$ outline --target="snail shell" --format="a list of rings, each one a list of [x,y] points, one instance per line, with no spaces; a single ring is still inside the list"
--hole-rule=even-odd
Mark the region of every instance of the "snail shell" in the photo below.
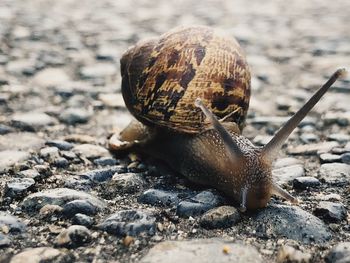
[[[201,26],[195,27],[185,27],[177,28],[161,36],[157,39],[152,39],[138,43],[126,51],[121,60],[122,86],[122,91],[127,108],[140,121],[148,125],[168,128],[177,132],[196,133],[202,130],[205,123],[203,114],[194,104],[195,98],[200,97],[213,113],[221,119],[231,114],[226,121],[235,122],[242,129],[248,109],[250,97],[250,71],[244,55],[237,41],[231,37],[226,37],[210,28]]]

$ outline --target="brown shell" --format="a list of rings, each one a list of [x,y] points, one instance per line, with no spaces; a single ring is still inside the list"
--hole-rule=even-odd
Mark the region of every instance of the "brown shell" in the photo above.
[[[122,91],[126,105],[133,115],[140,121],[146,124],[169,128],[180,132],[195,133],[202,130],[205,123],[203,114],[194,104],[196,97],[201,98],[203,102],[218,118],[222,118],[234,111],[236,112],[225,121],[235,122],[242,128],[249,105],[250,93],[250,71],[243,53],[237,41],[231,37],[226,37],[207,27],[185,27],[177,28],[157,38],[141,42],[127,50],[121,59]]]

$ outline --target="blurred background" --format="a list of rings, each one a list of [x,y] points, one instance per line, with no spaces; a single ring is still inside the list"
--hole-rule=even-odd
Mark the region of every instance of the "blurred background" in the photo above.
[[[285,115],[298,109],[310,95],[312,90],[324,82],[326,78],[339,67],[349,67],[350,63],[350,2],[345,0],[323,1],[288,1],[279,0],[255,1],[233,0],[202,1],[190,0],[135,0],[129,1],[113,0],[86,0],[82,1],[66,0],[0,0],[0,122],[7,123],[22,117],[22,113],[45,113],[52,117],[51,121],[55,124],[83,124],[74,128],[54,126],[49,132],[54,133],[81,129],[99,135],[105,135],[107,131],[119,129],[129,121],[129,114],[124,110],[120,90],[119,58],[126,49],[141,39],[159,35],[176,26],[197,24],[210,26],[224,30],[228,35],[236,37],[245,51],[252,70],[252,86],[253,92],[249,116],[262,115]],[[345,80],[337,83],[335,88],[322,104],[315,109],[320,113],[334,111],[343,113],[350,111],[348,97],[342,95],[349,92],[349,77]]]

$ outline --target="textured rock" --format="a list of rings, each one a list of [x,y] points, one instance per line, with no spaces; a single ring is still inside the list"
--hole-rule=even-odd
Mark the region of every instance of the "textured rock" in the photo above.
[[[64,151],[68,151],[72,149],[74,146],[74,145],[66,141],[62,140],[48,140],[50,141],[46,141],[45,145],[46,144],[47,146],[56,147],[60,150]]]
[[[67,203],[63,206],[63,212],[67,217],[71,217],[78,213],[80,213],[88,215],[94,215],[99,211],[101,210],[101,207],[93,203],[91,203],[87,200],[74,200]]]
[[[122,174],[115,174],[110,182],[108,186],[110,190],[117,189],[122,192],[125,193],[135,193],[142,190],[146,183],[142,175],[141,174],[131,173],[126,173]]]
[[[142,193],[139,198],[138,201],[142,203],[149,204],[157,206],[170,206],[177,205],[179,202],[178,193],[172,191],[168,191],[157,189],[149,189]]]
[[[48,262],[63,263],[70,262],[74,261],[74,257],[70,254],[65,253],[60,251],[60,250],[49,247],[38,247],[36,248],[28,248],[12,257],[10,261],[10,263],[24,263],[22,262],[31,263],[39,263]]]
[[[309,188],[314,188],[318,187],[321,183],[320,182],[317,178],[306,176],[302,177],[299,177],[293,180],[293,187],[296,189],[304,189],[302,190]]]
[[[283,263],[287,262],[292,263],[306,263],[311,262],[312,255],[309,253],[304,253],[290,246],[286,245],[283,245],[279,250],[277,256],[277,263]]]
[[[330,202],[326,201],[323,201],[319,203],[314,212],[315,215],[327,222],[331,222],[338,223],[346,219],[347,213],[347,211],[343,204],[339,203]]]
[[[82,144],[74,147],[72,150],[74,153],[82,157],[84,157],[90,159],[96,159],[102,157],[110,157],[110,155],[109,151],[105,148],[101,146],[90,144]]]
[[[26,227],[24,223],[23,223],[16,217],[11,215],[4,212],[0,212],[0,229],[2,229],[2,232],[6,232],[15,234],[18,233],[22,233],[26,231]]]
[[[89,194],[84,192],[66,188],[58,188],[54,189],[51,189],[36,193],[30,195],[26,197],[22,203],[22,208],[28,212],[34,212],[40,210],[44,205],[49,204],[62,206],[67,203],[74,200],[85,200],[93,205],[102,209],[105,207],[105,203],[97,198]]]
[[[197,239],[199,240],[183,241],[166,241],[158,244],[151,249],[148,253],[140,262],[143,263],[176,263],[180,262],[203,263],[224,263],[228,262],[243,263],[257,263],[264,262],[261,256],[254,247],[226,241],[218,239]]]
[[[236,208],[231,206],[219,206],[221,207],[214,208],[208,211],[204,214],[202,216],[200,220],[200,225],[204,227],[205,228],[211,229],[220,228],[227,228],[232,226],[237,223],[240,219],[240,214]]]
[[[68,108],[61,113],[59,117],[60,121],[64,122],[65,123],[73,125],[77,124],[84,123],[88,122],[91,116],[92,116],[91,112],[81,108]]]
[[[152,235],[155,233],[155,219],[152,215],[145,211],[137,210],[124,210],[117,212],[110,216],[106,219],[100,224],[98,226],[100,229],[112,234],[120,236],[130,235],[131,236],[136,236],[142,233],[146,233]]]
[[[78,247],[85,244],[90,242],[92,237],[90,232],[85,226],[77,225],[72,225],[66,229],[61,232],[56,238],[55,244],[58,246],[69,247]]]
[[[274,237],[281,238],[283,237],[295,240],[305,244],[316,243],[323,243],[327,241],[331,238],[331,233],[321,220],[298,207],[287,206],[283,205],[272,205],[261,211],[256,217],[257,233],[270,238]]]
[[[30,154],[26,152],[22,151],[16,151],[7,150],[3,151],[0,151],[0,173],[7,171],[10,167],[19,162],[21,162],[29,158],[30,156]]]
[[[10,150],[13,151],[34,151],[40,149],[44,144],[44,140],[38,136],[32,133],[24,132],[20,133],[11,133],[0,136],[0,151]]]
[[[327,263],[345,263],[350,262],[350,242],[344,242],[338,244],[331,249],[325,258]]]
[[[350,179],[350,165],[341,163],[331,163],[327,164],[322,164],[319,171],[319,178],[327,183],[345,183],[349,181]]]
[[[340,155],[325,153],[320,155],[320,159],[321,163],[326,163],[339,162],[341,161],[341,157]]]
[[[37,131],[48,126],[53,125],[57,122],[56,119],[44,113],[36,112],[29,112],[25,113],[18,113],[13,115],[11,121],[13,127],[19,128],[26,131]]]
[[[292,182],[296,178],[304,176],[305,171],[303,165],[299,164],[294,165],[288,166],[287,166],[276,169],[273,170],[272,173],[275,180],[278,184],[287,184]]]
[[[15,198],[20,197],[33,187],[35,183],[34,179],[30,178],[16,178],[6,183],[4,193],[5,196],[8,197]]]
[[[121,173],[126,171],[126,168],[123,166],[113,166],[113,167],[88,171],[82,174],[81,176],[82,178],[91,180],[97,182],[102,182],[107,181],[111,179],[115,173]]]
[[[86,227],[88,228],[92,226],[94,222],[93,218],[84,214],[76,213],[72,219],[73,224],[77,225],[81,225]]]

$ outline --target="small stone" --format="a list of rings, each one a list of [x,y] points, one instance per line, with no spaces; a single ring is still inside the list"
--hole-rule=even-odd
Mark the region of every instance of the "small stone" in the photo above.
[[[51,162],[55,159],[59,157],[59,149],[56,147],[47,147],[40,150],[40,156],[46,160]]]
[[[319,171],[319,178],[327,183],[333,184],[334,183],[345,183],[349,181],[350,177],[350,165],[341,163],[325,163],[327,164],[322,164]]]
[[[55,242],[57,246],[69,247],[71,248],[78,247],[90,242],[92,238],[91,235],[90,231],[84,226],[78,225],[73,225],[64,230],[56,237],[56,241]]]
[[[198,239],[186,241],[165,241],[156,245],[141,259],[140,263],[177,263],[182,262],[201,263],[206,262],[219,263],[227,263],[231,262],[240,263],[260,263],[264,262],[261,256],[254,247],[238,243],[234,243],[221,239],[214,238],[210,239]]]
[[[298,241],[304,244],[317,243],[324,243],[331,238],[331,234],[329,230],[320,219],[298,207],[282,205],[271,205],[259,212],[254,221],[257,226],[256,231],[258,236],[266,238],[272,237],[276,238],[282,237]]]
[[[26,231],[26,227],[24,223],[22,222],[16,217],[4,212],[0,212],[0,232],[2,229],[3,233],[5,228],[6,229],[5,234],[9,233],[14,234],[22,233]]]
[[[86,67],[81,68],[80,73],[82,78],[88,79],[101,78],[109,77],[113,76],[117,74],[117,70],[114,64],[110,63],[97,63],[97,64],[89,66],[84,66]]]
[[[38,168],[36,166],[36,169],[29,169],[18,172],[18,175],[22,177],[26,177],[34,179],[36,181],[37,181],[45,177],[49,176],[50,172],[50,171],[45,170],[41,170],[41,172],[37,171]]]
[[[126,236],[123,240],[123,245],[127,247],[129,247],[133,242],[134,244],[135,239],[134,238],[130,236]]]
[[[200,215],[213,208],[219,205],[221,201],[221,198],[217,195],[216,195],[209,191],[204,191],[200,193],[193,197],[188,200],[182,201],[178,204],[177,209],[177,215],[184,217],[196,216]]]
[[[42,70],[35,75],[33,79],[33,82],[37,85],[41,87],[47,88],[48,87],[54,87],[66,82],[70,80],[69,76],[61,69],[57,68],[47,68],[43,70]]]
[[[100,224],[99,223],[98,228],[107,232],[114,235],[123,236],[129,235],[130,236],[136,236],[141,233],[145,233],[150,235],[154,235],[156,227],[155,224],[155,219],[152,215],[145,211],[139,210],[122,210],[113,214],[106,219]]]
[[[39,215],[40,213],[41,217],[48,217],[54,215],[58,215],[62,213],[63,208],[61,206],[55,205],[45,204],[39,211]]]
[[[273,169],[272,172],[274,178],[278,184],[285,184],[292,183],[293,180],[299,177],[303,177],[305,173],[305,171],[303,165],[297,164],[296,165],[288,166],[276,169]]]
[[[47,146],[54,147],[58,148],[58,149],[63,151],[67,151],[71,150],[74,146],[74,145],[66,141],[60,140],[50,140],[45,143]]]
[[[76,214],[75,214],[72,220],[73,224],[77,225],[81,225],[86,227],[89,228],[94,224],[94,222],[93,218],[85,214],[82,214],[78,213]]]
[[[21,263],[25,262],[29,263],[33,263],[52,262],[58,263],[75,262],[73,254],[62,252],[60,250],[49,247],[38,247],[36,248],[28,248],[17,254],[11,258],[10,263]]]
[[[99,182],[103,182],[108,181],[112,178],[114,174],[122,173],[126,171],[126,168],[123,166],[113,166],[113,167],[88,171],[80,175],[82,178],[92,180],[90,181]]]
[[[99,94],[98,98],[105,106],[115,108],[123,108],[125,107],[125,103],[121,93],[105,93],[103,94]]]
[[[68,217],[72,217],[76,214],[79,213],[89,215],[93,215],[97,214],[97,212],[101,210],[101,207],[89,202],[90,201],[84,200],[74,200],[67,203],[63,206],[63,211],[64,215]]]
[[[88,159],[95,159],[103,157],[109,157],[111,156],[109,151],[105,148],[101,146],[90,144],[80,144],[82,145],[77,145],[73,148],[73,152],[79,156],[84,157]]]
[[[13,132],[15,130],[11,127],[3,124],[0,124],[0,135],[2,135]]]
[[[170,206],[177,205],[179,202],[178,193],[172,191],[168,191],[157,189],[149,189],[143,193],[139,198],[138,201],[142,203],[149,204],[157,206]]]
[[[67,203],[74,200],[85,200],[92,204],[96,207],[99,207],[101,210],[105,208],[105,203],[99,199],[85,192],[75,190],[66,188],[57,188],[53,189],[50,189],[32,194],[26,197],[22,203],[22,207],[25,211],[30,212],[35,212],[41,209],[44,205],[49,204],[62,206]]]
[[[6,183],[4,191],[4,195],[7,197],[14,198],[18,198],[24,195],[28,190],[32,189],[35,184],[35,183],[34,179],[30,178],[15,178]]]
[[[327,163],[340,162],[341,160],[341,156],[339,155],[327,153],[324,153],[320,155],[320,159],[321,163]]]
[[[60,122],[61,121],[67,124],[73,125],[83,123],[87,123],[92,115],[91,112],[81,108],[69,108],[65,110],[59,115]]]
[[[320,181],[316,178],[315,177],[303,176],[304,177],[299,177],[294,179],[293,182],[293,188],[295,189],[299,189],[304,190],[310,188],[315,188],[321,185]]]
[[[11,133],[0,136],[0,151],[35,151],[41,148],[44,144],[44,140],[37,135],[32,133],[26,132],[22,132],[20,133]],[[0,160],[0,164],[2,160],[2,158],[1,157]]]
[[[330,135],[326,138],[331,141],[336,141],[340,143],[345,143],[349,141],[350,141],[350,135],[346,134],[334,134],[334,133]]]
[[[343,243],[339,243],[330,250],[325,259],[327,263],[345,263],[350,262],[350,242],[341,242]]]
[[[50,126],[56,124],[56,119],[44,113],[36,112],[29,112],[25,113],[18,113],[13,115],[11,121],[12,126],[21,129],[25,131],[37,131],[48,126]]]
[[[6,235],[4,235],[0,233],[0,248],[2,248],[7,247],[11,245],[11,241],[9,237]]]
[[[109,187],[111,189],[117,189],[122,192],[125,193],[135,193],[142,190],[142,189],[146,183],[142,175],[133,173],[126,173],[122,174],[115,174],[110,182]]]
[[[6,151],[0,151],[0,174],[6,171],[10,168],[15,164],[23,161],[29,158],[30,156],[30,154],[26,152],[22,151],[18,151],[14,150],[15,151],[8,150],[4,150]]]
[[[113,166],[119,163],[117,160],[111,157],[102,157],[94,160],[94,164],[101,166]]]
[[[303,133],[302,135],[301,133],[300,139],[303,143],[308,144],[315,143],[319,142],[320,139],[319,138],[316,134],[312,133]]]
[[[346,219],[347,213],[347,212],[343,204],[325,201],[321,201],[317,207],[316,208],[314,212],[315,215],[320,218],[327,222],[338,223],[345,219]]]
[[[219,206],[221,207],[214,208],[210,210],[203,214],[200,220],[200,225],[205,228],[211,229],[222,228],[227,228],[232,226],[237,223],[240,219],[240,215],[237,209],[231,206]]]
[[[285,158],[281,158],[276,160],[276,161],[273,165],[273,166],[275,169],[284,167],[291,166],[299,164],[303,164],[301,163],[303,162],[298,159],[293,157],[287,157]]]
[[[350,153],[345,153],[341,155],[341,161],[346,164],[349,164],[350,166]]]
[[[59,158],[55,158],[54,163],[53,162],[54,166],[56,166],[58,168],[67,168],[69,165],[70,164],[67,159],[66,159],[62,157],[57,157]]]
[[[307,263],[311,262],[312,255],[310,253],[302,252],[290,246],[286,245],[283,245],[279,250],[277,256],[277,263]]]
[[[299,155],[314,155],[318,152],[329,152],[331,149],[336,147],[340,145],[338,143],[334,141],[329,141],[331,142],[324,142],[313,144],[301,145],[293,147],[289,147],[286,151],[290,154]]]
[[[324,122],[326,125],[337,124],[340,126],[348,126],[350,122],[350,116],[349,112],[327,112],[323,118]]]

